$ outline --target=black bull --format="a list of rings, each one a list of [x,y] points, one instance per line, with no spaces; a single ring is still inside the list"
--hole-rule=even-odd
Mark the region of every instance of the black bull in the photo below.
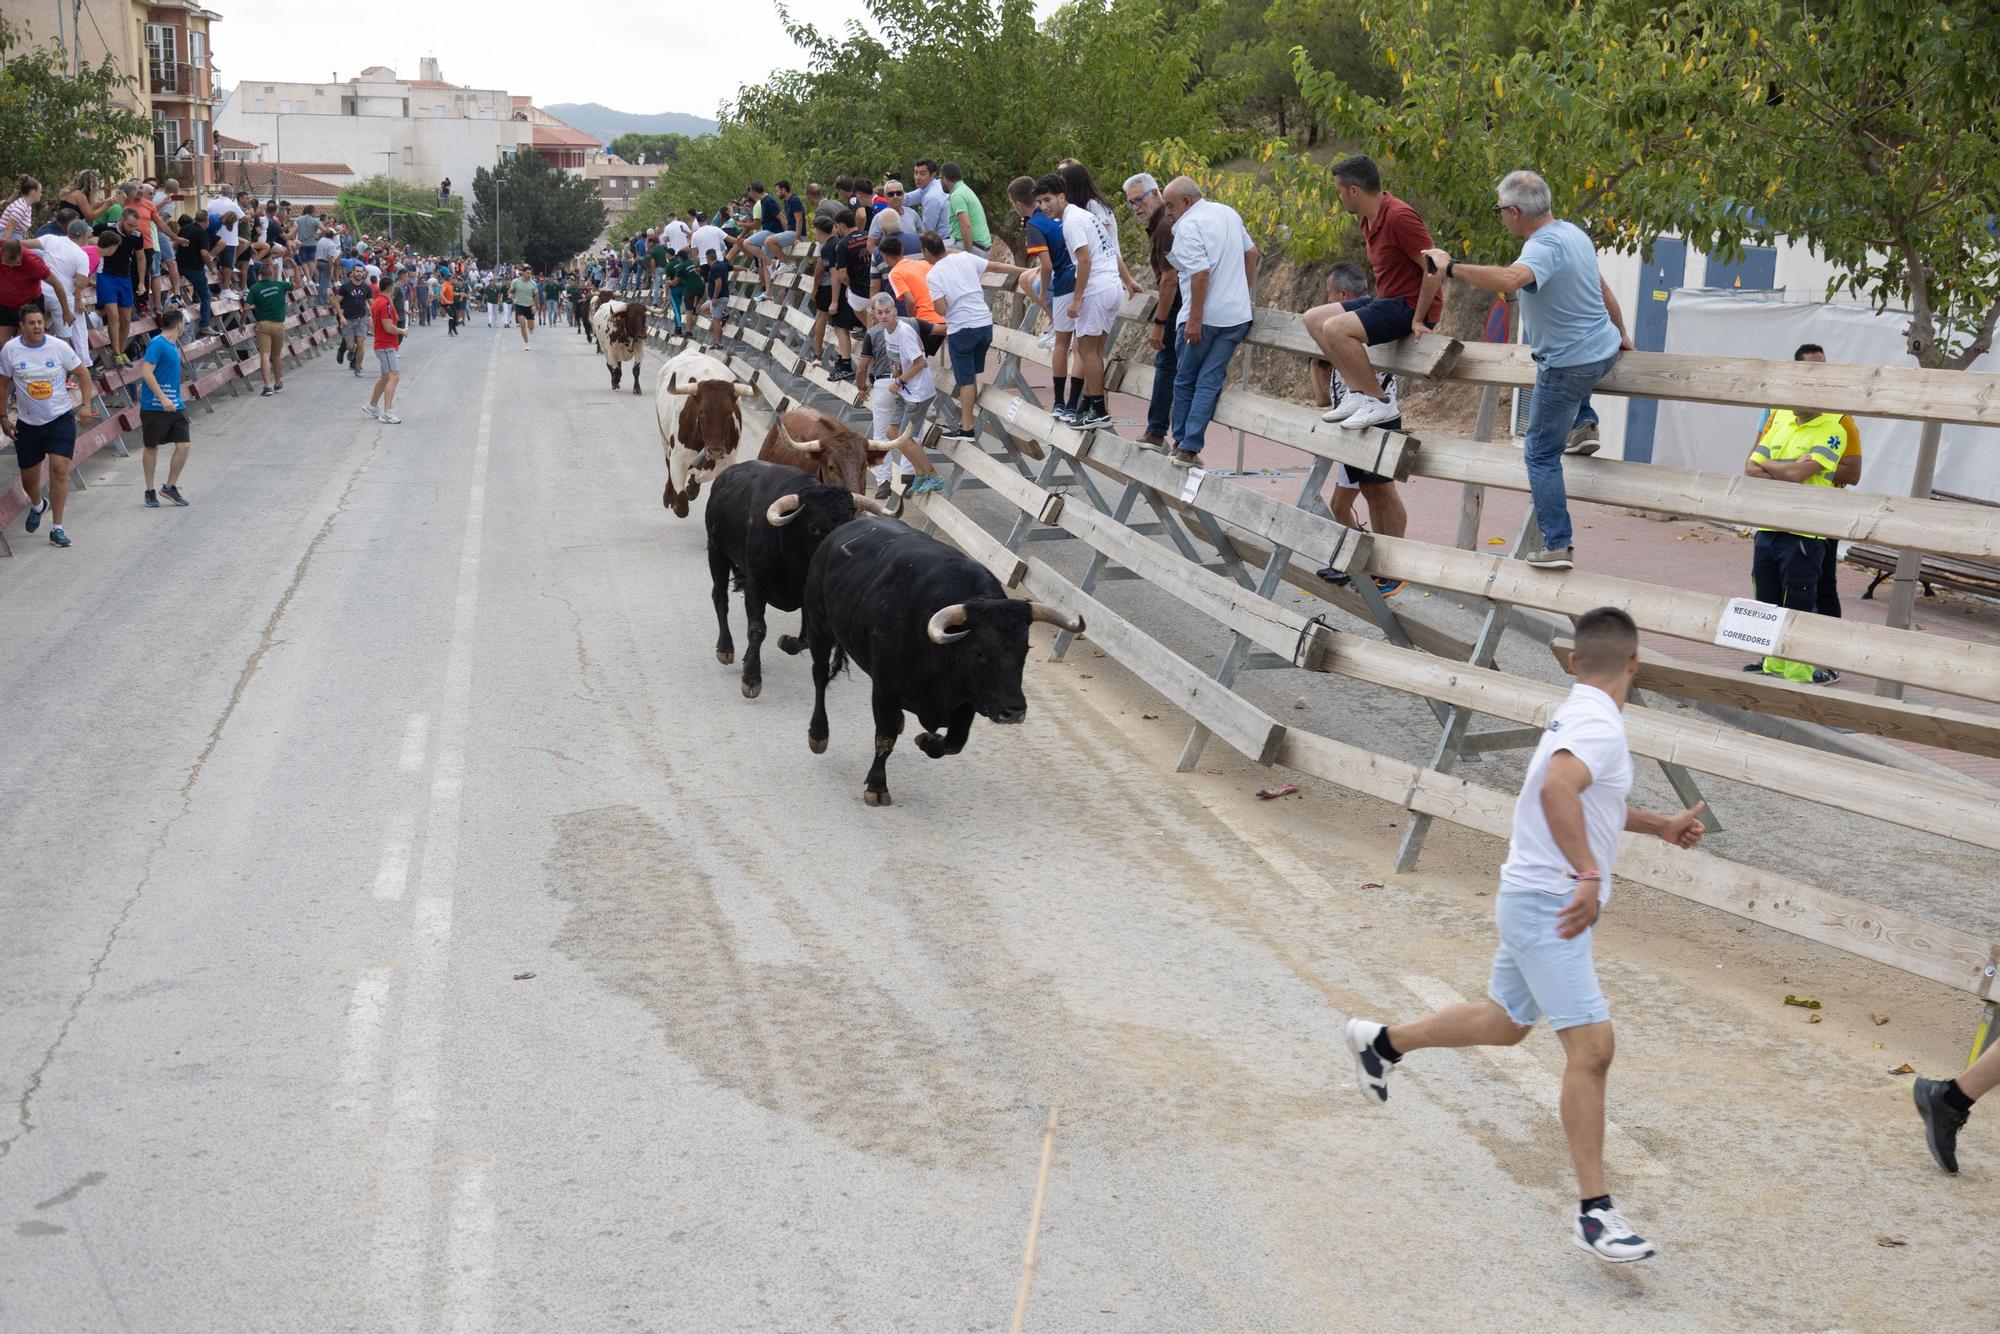
[[[791,611],[800,608],[811,557],[830,532],[853,519],[859,510],[883,513],[878,503],[822,482],[796,467],[754,460],[725,469],[714,480],[704,515],[718,629],[717,660],[728,665],[735,657],[728,617],[729,592],[732,581],[743,591],[748,633],[740,687],[745,698],[756,698],[761,690],[761,645],[766,635],[765,606]]]
[[[925,730],[915,737],[916,746],[933,759],[962,751],[976,713],[1000,724],[1020,723],[1028,712],[1021,682],[1031,623],[1041,621],[1081,634],[1084,623],[1043,604],[1008,598],[996,577],[970,557],[893,519],[865,517],[842,526],[821,543],[808,570],[802,607],[803,646],[811,651],[816,703],[807,734],[812,751],[823,754],[830,736],[824,700],[827,682],[851,660],[871,677],[876,757],[865,782],[864,801],[871,806],[891,805],[885,767],[908,712],[914,712]],[[780,638],[779,648],[797,653],[799,642]]]

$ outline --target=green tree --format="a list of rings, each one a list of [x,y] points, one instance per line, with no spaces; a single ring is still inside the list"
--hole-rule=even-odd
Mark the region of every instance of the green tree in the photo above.
[[[1782,236],[1815,247],[1841,270],[1827,295],[1846,289],[1884,306],[1907,301],[1911,354],[1927,367],[1962,369],[1991,346],[2000,311],[2000,247],[1992,227],[2000,208],[2000,107],[1984,75],[2000,63],[2000,15],[1984,0],[1936,0],[1914,5],[1871,0],[1811,7],[1798,0],[1689,0],[1664,8],[1633,0],[1533,10],[1517,22],[1442,23],[1427,0],[1363,0],[1362,21],[1376,56],[1397,72],[1401,87],[1389,97],[1372,96],[1295,52],[1302,93],[1335,133],[1376,155],[1396,191],[1419,201],[1440,244],[1460,255],[1508,256],[1515,245],[1491,210],[1493,185],[1508,171],[1531,164],[1550,181],[1561,210],[1608,247],[1631,250],[1670,230],[1722,254]]]
[[[787,156],[761,134],[741,124],[725,121],[716,134],[688,140],[675,167],[660,177],[657,184],[639,197],[623,225],[628,234],[658,225],[692,207],[707,213],[741,196],[751,180],[769,184],[788,175]],[[803,180],[793,182],[803,190]]]
[[[538,153],[518,152],[495,170],[480,168],[475,173],[468,245],[483,265],[524,261],[538,271],[549,269],[587,250],[604,231],[606,219],[602,204],[586,179],[552,169]]]
[[[131,151],[149,140],[152,123],[118,98],[134,84],[116,70],[109,58],[72,76],[57,52],[49,46],[22,47],[20,31],[0,17],[0,127],[0,178],[9,194],[18,175],[32,175],[47,187],[45,206],[78,170],[92,169],[111,182],[127,176]]]
[[[433,190],[400,183],[383,173],[353,182],[342,190],[337,205],[337,215],[360,235],[389,235],[392,231],[398,242],[414,246],[420,253],[435,255],[448,254],[459,241],[463,231],[464,201],[457,194],[441,205]]]
[[[682,151],[691,141],[688,135],[672,132],[657,134],[629,133],[616,137],[609,146],[610,153],[628,162],[663,163],[671,165],[677,162]]]

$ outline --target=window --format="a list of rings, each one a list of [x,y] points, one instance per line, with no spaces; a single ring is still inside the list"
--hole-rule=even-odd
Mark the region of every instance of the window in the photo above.
[[[193,134],[193,146],[197,156],[206,157],[210,150],[210,122],[197,119],[192,122],[191,127]]]
[[[319,87],[314,87],[313,92],[314,97],[318,97],[323,95],[324,89]]]
[[[264,85],[262,88],[262,92],[269,94],[273,93],[275,89],[273,85]]]
[[[149,79],[154,92],[177,92],[180,85],[178,59],[178,29],[171,25],[147,23],[145,27]]]
[[[207,68],[207,59],[206,34],[190,31],[187,38],[189,55],[189,64],[195,68]]]
[[[404,165],[413,165],[413,148],[406,146],[402,151],[402,158]]]

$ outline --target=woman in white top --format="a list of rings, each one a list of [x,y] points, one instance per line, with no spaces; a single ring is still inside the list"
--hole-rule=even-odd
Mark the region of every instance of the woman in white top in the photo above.
[[[1112,253],[1116,256],[1120,281],[1127,292],[1136,295],[1144,290],[1137,282],[1124,259],[1119,241],[1116,219],[1110,207],[1096,187],[1087,169],[1074,160],[1067,160],[1056,172],[1064,179],[1067,202],[1088,210],[1105,230],[1111,243]]]

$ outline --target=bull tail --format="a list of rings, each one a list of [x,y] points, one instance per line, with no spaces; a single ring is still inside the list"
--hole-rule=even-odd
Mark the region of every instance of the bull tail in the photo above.
[[[836,641],[830,660],[828,676],[829,681],[837,678],[847,671],[849,665],[847,653],[843,647]]]

